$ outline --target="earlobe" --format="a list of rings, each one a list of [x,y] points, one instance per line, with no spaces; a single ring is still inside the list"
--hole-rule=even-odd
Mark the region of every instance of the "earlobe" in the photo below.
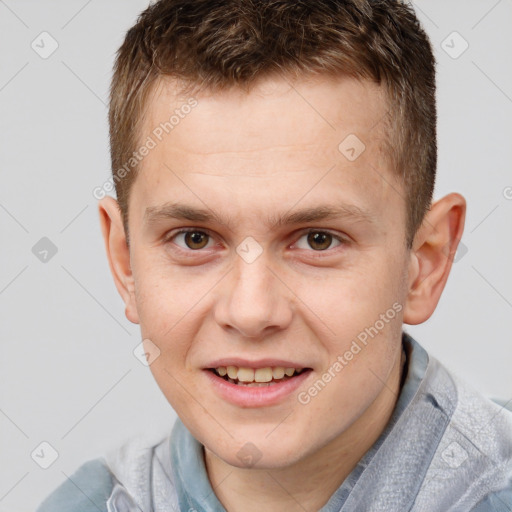
[[[404,323],[415,325],[425,322],[433,313],[437,305],[448,278],[459,242],[463,235],[466,207],[466,201],[460,194],[452,193],[435,202],[427,213],[423,222],[415,237],[410,256],[409,273],[409,286],[407,298],[404,310]]]
[[[135,300],[134,281],[130,261],[130,253],[127,242],[120,209],[117,202],[112,197],[105,197],[99,202],[98,207],[100,219],[100,223],[108,259],[110,269],[117,289],[125,304],[125,316],[133,323],[139,323]]]

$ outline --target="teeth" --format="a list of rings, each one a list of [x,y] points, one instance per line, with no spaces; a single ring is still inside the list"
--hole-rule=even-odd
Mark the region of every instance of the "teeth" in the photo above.
[[[246,385],[263,385],[267,383],[271,383],[272,380],[279,380],[287,377],[291,377],[296,373],[300,373],[303,368],[267,367],[255,369],[251,368],[231,366],[219,367],[214,370],[219,376],[223,377],[227,375],[229,381],[238,381],[238,383],[248,383]]]
[[[285,373],[285,368],[283,367],[276,367],[272,369],[273,377],[275,379],[281,379],[284,377]]]
[[[232,366],[228,366],[227,369],[227,373],[230,379],[237,379],[238,370],[237,367]]]
[[[250,368],[239,368],[238,371],[238,380],[242,382],[253,382],[254,380],[255,374],[254,369]]]
[[[254,381],[258,383],[262,383],[269,382],[272,380],[273,376],[272,369],[269,367],[265,368],[260,368],[255,370],[254,375]]]

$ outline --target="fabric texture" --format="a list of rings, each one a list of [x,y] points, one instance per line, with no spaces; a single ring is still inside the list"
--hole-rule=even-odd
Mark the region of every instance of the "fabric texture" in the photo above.
[[[79,511],[82,512],[107,512],[106,502],[111,496],[114,484],[113,479],[113,475],[105,463],[104,459],[93,459],[85,463],[81,466],[48,497],[44,500],[38,508],[37,512]]]
[[[381,435],[319,512],[507,512],[512,510],[512,413],[482,396],[452,375],[411,337],[404,332],[403,345],[407,355],[405,380],[390,420]],[[222,512],[226,511],[212,490],[204,465],[203,448],[178,418],[170,434],[155,445],[138,438],[110,451],[105,457],[88,461],[44,501],[37,512],[87,512],[91,510],[105,512],[166,512],[173,511],[196,512]]]

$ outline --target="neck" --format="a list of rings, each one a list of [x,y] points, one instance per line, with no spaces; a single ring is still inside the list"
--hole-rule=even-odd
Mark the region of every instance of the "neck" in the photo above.
[[[391,416],[399,393],[405,358],[404,351],[398,359],[389,378],[379,395],[357,420],[345,431],[314,453],[287,467],[276,469],[251,469],[234,467],[226,463],[205,447],[205,464],[212,487],[219,500],[228,512],[255,512],[263,509],[269,512],[317,510],[324,506],[354,468],[363,455],[369,450],[383,431]]]

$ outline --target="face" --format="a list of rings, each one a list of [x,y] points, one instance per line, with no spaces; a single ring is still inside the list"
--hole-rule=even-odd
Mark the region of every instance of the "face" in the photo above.
[[[348,430],[382,394],[399,358],[403,302],[407,294],[407,261],[404,194],[382,150],[386,102],[383,90],[375,85],[346,78],[289,83],[280,79],[266,79],[248,93],[235,90],[218,93],[201,92],[192,99],[177,95],[172,82],[160,82],[151,99],[141,140],[151,137],[157,143],[144,158],[131,191],[129,209],[130,257],[134,291],[126,305],[129,319],[140,323],[142,335],[161,351],[149,367],[165,396],[192,434],[212,452],[229,464],[241,467],[248,456],[257,467],[284,467],[311,455]],[[179,120],[167,134],[161,126],[178,108]],[[282,374],[289,368],[298,370],[290,377]]]

